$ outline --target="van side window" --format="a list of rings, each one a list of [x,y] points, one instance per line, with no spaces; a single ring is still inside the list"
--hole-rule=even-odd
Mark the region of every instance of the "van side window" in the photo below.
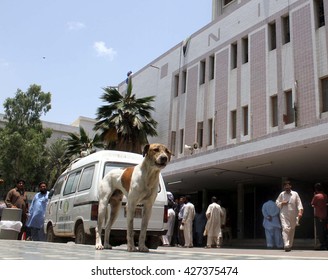
[[[78,172],[70,174],[67,180],[67,182],[64,190],[63,195],[65,195],[69,194],[74,193],[77,187],[77,186],[81,172],[82,171],[78,171]]]
[[[66,177],[62,176],[64,177],[60,177],[55,184],[54,188],[53,186],[54,191],[53,195],[59,195],[61,192],[64,181],[64,178]]]
[[[82,173],[81,178],[78,189],[78,191],[81,191],[86,190],[91,188],[93,178],[95,167],[96,166],[89,166],[84,169]]]
[[[106,162],[104,168],[103,178],[109,171],[110,171],[117,168],[125,168],[130,166],[134,166],[137,164],[124,163],[110,162]]]

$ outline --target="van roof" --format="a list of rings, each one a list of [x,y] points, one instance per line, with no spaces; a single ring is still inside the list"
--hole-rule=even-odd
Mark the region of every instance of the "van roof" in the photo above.
[[[72,162],[68,168],[68,170],[74,169],[89,163],[91,162],[100,161],[108,161],[123,162],[127,162],[137,164],[141,162],[143,158],[141,154],[132,153],[128,152],[112,150],[103,150],[96,152],[89,155],[88,156],[79,158]]]

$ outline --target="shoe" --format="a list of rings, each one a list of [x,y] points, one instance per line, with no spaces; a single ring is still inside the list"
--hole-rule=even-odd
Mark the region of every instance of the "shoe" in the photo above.
[[[290,252],[291,250],[291,248],[285,248],[285,252]]]

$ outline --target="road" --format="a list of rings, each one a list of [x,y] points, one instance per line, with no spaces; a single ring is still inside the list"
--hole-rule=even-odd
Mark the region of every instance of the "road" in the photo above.
[[[217,249],[191,248],[167,247],[160,247],[156,250],[152,250],[148,253],[141,253],[137,252],[131,253],[126,251],[126,246],[122,245],[111,250],[96,251],[93,245],[77,245],[73,242],[63,243],[55,243],[9,240],[0,240],[0,244],[1,252],[0,259],[5,260],[328,260],[328,251],[300,250],[293,250],[290,252],[285,252],[281,250],[255,249],[221,248]]]

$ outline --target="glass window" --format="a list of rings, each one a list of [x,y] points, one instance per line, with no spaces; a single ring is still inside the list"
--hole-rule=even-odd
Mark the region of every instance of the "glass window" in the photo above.
[[[79,178],[81,173],[81,169],[80,171],[70,174],[67,180],[66,185],[64,190],[63,195],[67,195],[75,192],[76,189],[78,184]]]
[[[278,100],[277,95],[275,95],[271,97],[271,115],[272,127],[277,127],[278,125]]]
[[[289,16],[286,16],[282,18],[283,38],[283,44],[286,44],[290,42],[290,27]]]
[[[93,177],[95,168],[95,165],[84,168],[84,169],[81,176],[81,180],[80,181],[78,190],[81,191],[91,188],[92,184]]]
[[[63,176],[59,178],[55,184],[54,188],[53,186],[54,191],[53,195],[57,195],[61,193],[62,187],[64,182],[65,176]]]
[[[269,51],[276,49],[276,24],[277,23],[273,22],[269,24],[268,27],[269,39],[268,37],[269,43]]]
[[[324,112],[328,112],[328,78],[325,78],[321,80],[321,111]]]
[[[110,162],[106,162],[104,169],[103,177],[110,171],[114,169],[121,168],[125,168],[131,166],[135,166],[135,164],[129,163],[124,163]]]

